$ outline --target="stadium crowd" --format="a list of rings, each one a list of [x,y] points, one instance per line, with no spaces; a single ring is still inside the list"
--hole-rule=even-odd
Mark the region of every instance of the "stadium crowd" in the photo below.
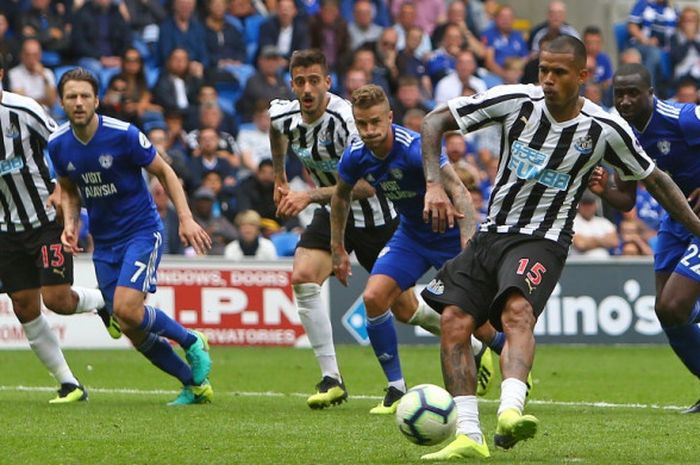
[[[74,66],[83,66],[100,78],[101,113],[131,122],[145,132],[181,179],[197,221],[213,238],[212,254],[269,259],[277,255],[291,255],[308,215],[292,220],[278,217],[273,200],[274,181],[269,142],[270,119],[268,110],[271,100],[295,98],[289,87],[288,59],[294,50],[312,47],[322,49],[332,73],[334,92],[348,99],[352,91],[369,82],[381,86],[390,97],[395,121],[418,132],[425,113],[454,96],[473,94],[502,83],[536,83],[539,48],[563,33],[580,37],[586,45],[591,79],[584,86],[585,97],[608,108],[612,106],[611,80],[615,65],[603,49],[603,34],[597,25],[578,30],[566,21],[566,2],[552,0],[544,20],[530,29],[519,26],[517,6],[491,0],[154,0],[22,0],[2,2],[0,17],[0,51],[8,67],[3,88],[35,98],[60,122],[66,120],[57,99],[56,85],[61,75]],[[700,14],[695,6],[679,10],[666,0],[637,0],[619,34],[620,63],[643,63],[651,72],[657,94],[684,102],[697,102],[700,79]],[[592,195],[583,197],[575,223],[576,236],[571,254],[603,257],[614,255],[652,255],[656,231],[662,212],[655,200],[640,186],[635,209],[625,214],[610,209]],[[487,128],[465,137],[457,134],[446,136],[443,148],[483,216],[498,168],[500,134]],[[157,180],[151,180],[151,190],[165,227],[164,250],[170,254],[191,254],[178,242],[176,213]],[[312,183],[298,159],[289,150],[287,172],[296,188]],[[80,241],[90,246],[86,227]]]

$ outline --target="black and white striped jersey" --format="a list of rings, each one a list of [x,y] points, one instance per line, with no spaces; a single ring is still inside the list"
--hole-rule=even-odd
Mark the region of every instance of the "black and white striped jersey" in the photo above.
[[[47,224],[56,219],[56,213],[53,207],[46,207],[48,195],[53,189],[53,182],[44,152],[49,136],[57,127],[56,123],[51,119],[37,102],[30,98],[3,90],[0,102],[0,132],[2,139],[0,146],[0,232],[18,232],[30,230]]]
[[[273,127],[288,139],[291,150],[297,155],[319,187],[329,187],[337,184],[337,165],[346,147],[359,138],[354,122],[351,105],[348,101],[330,93],[330,100],[323,116],[310,124],[303,123],[301,115],[299,101],[275,100],[271,103],[269,112]],[[352,202],[349,223],[360,228],[378,227],[390,223],[397,214],[392,204],[381,193],[373,197]]]
[[[573,235],[572,227],[578,204],[592,170],[603,160],[614,167],[623,180],[641,180],[653,171],[655,165],[644,151],[627,123],[618,116],[609,114],[587,99],[579,115],[569,121],[556,122],[547,109],[542,88],[534,85],[511,85],[495,87],[481,94],[453,99],[447,104],[463,132],[473,131],[492,124],[500,125],[501,141],[499,168],[489,203],[487,220],[479,227],[481,231],[528,234],[552,240],[568,247]]]

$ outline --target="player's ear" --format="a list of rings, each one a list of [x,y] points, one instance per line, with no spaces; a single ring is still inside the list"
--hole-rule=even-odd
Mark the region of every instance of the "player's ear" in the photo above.
[[[389,122],[392,123],[393,121],[393,111],[390,110],[388,113]]]

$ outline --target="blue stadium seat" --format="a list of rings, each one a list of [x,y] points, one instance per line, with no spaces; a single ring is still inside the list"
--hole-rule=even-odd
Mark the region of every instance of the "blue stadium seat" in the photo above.
[[[294,255],[294,252],[300,236],[296,233],[290,232],[280,232],[282,233],[277,233],[270,236],[270,240],[272,241],[275,246],[278,256],[283,257],[289,257]]]
[[[102,68],[98,77],[100,86],[99,93],[100,97],[103,96],[106,91],[110,79],[121,71],[121,68]]]
[[[629,42],[630,36],[627,27],[627,23],[625,20],[624,22],[613,23],[613,31],[618,51],[620,53],[629,47]]]
[[[58,82],[62,76],[64,74],[68,71],[74,68],[75,68],[75,66],[69,65],[65,66],[59,66],[57,67],[53,70],[56,82],[58,85]]]

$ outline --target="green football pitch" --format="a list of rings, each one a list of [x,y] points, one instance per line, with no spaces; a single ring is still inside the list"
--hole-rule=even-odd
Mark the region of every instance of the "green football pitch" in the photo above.
[[[89,402],[60,406],[48,405],[55,384],[30,351],[0,351],[0,465],[215,464],[333,465],[338,464],[419,464],[421,455],[439,448],[414,446],[402,437],[391,417],[371,417],[367,411],[380,400],[384,381],[370,348],[339,347],[339,358],[350,394],[349,403],[319,412],[308,409],[304,400],[320,377],[311,350],[268,348],[214,348],[211,380],[216,392],[213,404],[173,408],[164,405],[177,394],[178,384],[152,367],[135,351],[66,351],[70,364],[91,393]],[[693,403],[700,394],[697,383],[666,346],[539,346],[534,371],[535,386],[527,411],[540,419],[541,427],[536,437],[505,452],[492,447],[499,379],[479,405],[484,433],[490,443],[492,458],[483,463],[506,464],[700,464],[698,441],[698,415],[681,415],[679,410]],[[437,346],[401,347],[404,371],[409,384],[433,383],[442,385]],[[476,459],[456,463],[477,463]]]

